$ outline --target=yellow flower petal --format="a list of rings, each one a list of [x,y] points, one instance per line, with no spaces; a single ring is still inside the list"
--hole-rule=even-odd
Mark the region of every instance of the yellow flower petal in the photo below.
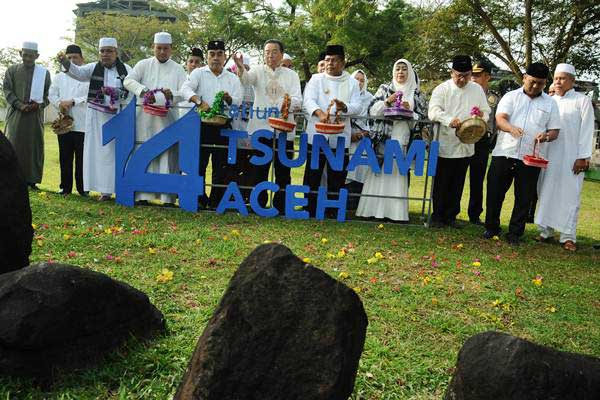
[[[383,229],[384,227],[384,225],[383,224],[379,224],[377,228],[379,229]]]
[[[346,272],[340,272],[339,277],[341,279],[347,279],[349,276],[350,275]]]
[[[324,244],[328,243],[328,239],[326,238],[322,238],[321,240],[322,244]]]
[[[31,225],[34,230],[37,229],[38,226],[36,224],[32,223]]]
[[[148,253],[151,254],[156,254],[157,252],[156,248],[150,247],[148,249]]]
[[[477,261],[473,262],[471,265],[474,267],[479,267],[481,266],[481,262]]]
[[[359,287],[355,287],[352,289],[356,292],[354,293],[359,293],[363,290]]]
[[[376,252],[374,256],[375,256],[375,258],[379,259],[383,259],[384,257],[382,253],[380,252]]]
[[[71,239],[71,235],[69,234],[65,234],[64,233],[63,238],[65,241]]]
[[[311,263],[312,260],[310,259],[312,258],[306,257],[301,260],[305,263]]]
[[[195,244],[200,245],[201,244],[201,240],[200,239],[196,239],[195,242]]]
[[[231,232],[231,235],[234,236],[240,236],[240,234],[239,230],[235,229],[234,228]]]
[[[500,238],[496,235],[491,238],[495,241],[498,241],[499,239]]]

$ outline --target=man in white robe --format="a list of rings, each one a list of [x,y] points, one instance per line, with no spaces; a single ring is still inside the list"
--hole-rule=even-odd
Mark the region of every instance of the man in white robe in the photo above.
[[[298,74],[294,71],[281,65],[284,49],[283,45],[280,41],[271,39],[266,42],[263,49],[265,64],[252,67],[249,71],[245,69],[241,55],[234,56],[241,83],[254,89],[255,98],[253,103],[255,108],[253,117],[249,119],[247,127],[249,138],[256,131],[260,129],[273,130],[268,123],[268,115],[263,114],[264,118],[257,118],[259,112],[271,109],[280,110],[282,105],[284,96],[289,95],[291,100],[290,111],[288,118],[288,122],[294,122],[293,112],[302,110],[302,96],[300,86],[300,80]],[[274,164],[275,181],[282,190],[291,183],[291,170],[280,162],[276,152],[274,153],[272,162],[259,166],[252,166],[253,186],[268,179],[268,175],[272,163]],[[286,149],[278,149],[277,144],[278,133],[271,139],[261,138],[260,142],[279,151],[285,151],[289,159],[293,158],[295,132],[287,133]],[[285,195],[284,191],[279,191],[274,195],[273,205],[282,214],[285,210]],[[262,207],[266,207],[268,198],[267,194],[264,190],[257,199]]]
[[[323,172],[326,167],[327,174],[327,188],[328,192],[338,193],[345,183],[349,156],[348,150],[351,142],[351,121],[349,117],[359,115],[362,109],[359,83],[345,71],[345,52],[343,46],[337,45],[327,45],[325,60],[327,70],[323,73],[314,74],[305,87],[303,105],[305,112],[310,116],[307,123],[306,132],[308,136],[308,154],[303,183],[310,187],[307,210],[312,218],[316,216],[317,191],[320,185]],[[338,137],[343,137],[345,141],[345,149],[344,162],[342,171],[334,171],[327,162],[324,154],[319,154],[319,165],[317,169],[310,169],[310,160],[314,136],[325,136],[334,154],[336,153],[337,141]],[[332,100],[334,104],[331,110],[332,120],[337,110],[340,110],[345,129],[342,133],[324,135],[316,131],[315,126],[317,122],[327,122],[326,112]],[[326,217],[332,217],[335,213],[327,212]]]
[[[61,51],[58,56],[60,62],[68,75],[82,82],[90,82],[88,94],[88,105],[86,117],[83,164],[84,186],[85,191],[94,191],[100,193],[99,201],[108,201],[115,190],[115,142],[112,141],[104,147],[102,137],[102,126],[116,114],[103,112],[90,107],[90,101],[98,101],[107,106],[111,104],[111,97],[107,94],[103,94],[102,88],[112,88],[118,94],[118,98],[113,106],[120,110],[132,99],[124,87],[123,82],[125,78],[132,70],[130,66],[121,62],[118,56],[118,49],[117,40],[113,38],[101,38],[99,42],[99,49],[100,61],[79,66],[71,63]]]
[[[183,100],[180,90],[187,77],[183,67],[171,59],[172,49],[172,36],[166,32],[155,33],[153,46],[154,57],[142,60],[136,64],[132,71],[124,81],[125,88],[137,96],[137,101],[140,106],[137,108],[136,141],[138,146],[152,137],[176,121],[179,117],[179,110],[171,107],[165,117],[152,115],[144,111],[143,106],[145,97],[147,97],[147,103],[164,107],[167,100],[173,105]],[[166,174],[179,172],[178,159],[178,153],[175,148],[171,148],[152,161],[148,168],[147,172],[161,173]],[[157,199],[168,205],[174,205],[176,196],[171,194],[143,193],[136,193],[136,200],[144,202]],[[162,92],[151,93],[156,89],[162,89]]]
[[[460,141],[455,132],[461,127],[463,121],[470,117],[470,113],[473,107],[478,107],[483,114],[482,118],[487,121],[491,111],[482,87],[470,80],[472,72],[472,64],[470,56],[456,55],[453,60],[450,79],[440,84],[433,90],[429,104],[428,116],[432,120],[440,123],[438,140],[440,144],[432,196],[433,204],[433,212],[431,216],[431,226],[436,227],[459,227],[456,223],[456,218],[460,211],[460,206],[469,160],[474,154],[474,144],[466,144]]]
[[[547,149],[548,168],[542,171],[538,182],[539,196],[539,204],[535,219],[540,231],[540,241],[546,242],[552,239],[555,231],[560,233],[560,242],[565,250],[576,251],[576,229],[580,204],[580,195],[583,185],[584,173],[588,168],[593,149],[594,111],[591,101],[588,97],[575,91],[573,87],[575,82],[575,68],[569,64],[558,64],[555,70],[553,84],[555,93],[552,99],[557,103],[561,121],[561,132],[555,144]]]

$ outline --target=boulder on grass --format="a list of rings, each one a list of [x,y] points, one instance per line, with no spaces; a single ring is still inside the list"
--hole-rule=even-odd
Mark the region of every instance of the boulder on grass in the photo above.
[[[445,400],[585,400],[600,399],[600,359],[585,355],[563,352],[536,344],[507,334],[496,332],[485,332],[469,338],[459,352],[456,370],[445,395]]]
[[[19,164],[16,153],[4,134],[0,131],[0,274],[22,268],[29,265],[33,235],[31,210],[27,185]]]
[[[165,329],[164,317],[150,302],[145,294],[128,285],[114,280],[103,274],[73,266],[56,264],[38,264],[16,271],[0,275],[0,375],[23,376],[36,378],[46,381],[51,378],[56,368],[67,371],[92,365],[133,336],[143,340]]]
[[[351,396],[360,357],[363,349],[368,321],[362,303],[354,291],[313,266],[306,264],[284,246],[275,244],[258,246],[241,264],[198,342],[194,353],[175,397],[176,400],[277,400],[344,400]]]

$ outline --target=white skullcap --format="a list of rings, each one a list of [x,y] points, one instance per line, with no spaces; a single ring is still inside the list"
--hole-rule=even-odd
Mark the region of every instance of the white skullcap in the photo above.
[[[287,53],[284,53],[283,58],[283,60],[288,60],[292,61],[292,57]]]
[[[22,49],[32,50],[37,52],[38,50],[38,45],[36,42],[26,41],[22,43]]]
[[[575,76],[576,72],[574,66],[570,64],[565,63],[561,63],[557,65],[554,74],[561,72],[567,73],[571,75]]]
[[[242,54],[243,58],[243,64],[246,65],[250,66],[251,59],[249,55],[244,53]]]
[[[99,48],[108,47],[112,47],[117,48],[117,41],[115,38],[103,37],[105,38],[101,38],[99,42]]]
[[[159,32],[154,35],[154,44],[172,44],[172,39],[171,35],[167,32]]]

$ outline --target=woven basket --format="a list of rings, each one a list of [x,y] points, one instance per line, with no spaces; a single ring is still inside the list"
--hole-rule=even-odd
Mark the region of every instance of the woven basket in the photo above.
[[[456,132],[456,135],[462,143],[469,144],[473,144],[479,141],[485,134],[487,130],[487,124],[481,117],[477,116],[473,116],[463,121],[460,127]]]
[[[74,121],[72,117],[66,114],[60,113],[57,119],[51,123],[51,128],[55,134],[60,135],[67,133],[71,131],[73,127]]]

